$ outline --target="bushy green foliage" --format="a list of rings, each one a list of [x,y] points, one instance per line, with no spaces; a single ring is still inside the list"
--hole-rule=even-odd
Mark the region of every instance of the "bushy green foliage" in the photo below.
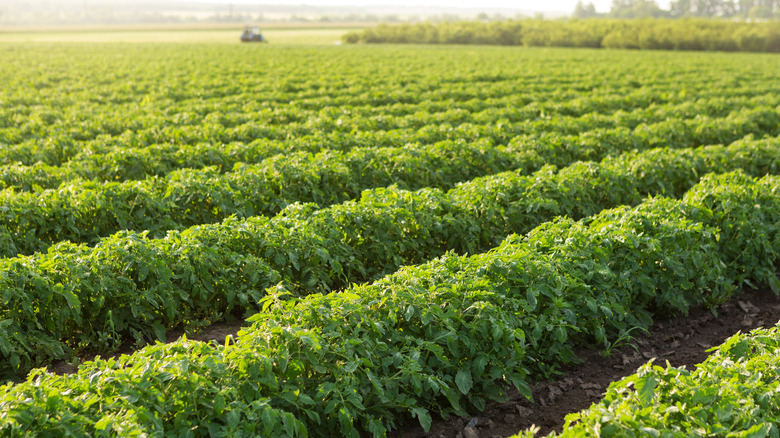
[[[434,412],[446,416],[483,408],[486,401],[505,398],[504,385],[511,384],[529,396],[529,382],[574,361],[573,349],[587,343],[609,343],[628,328],[647,325],[655,314],[684,311],[693,304],[721,302],[735,289],[725,267],[734,262],[719,249],[735,242],[720,233],[724,225],[741,222],[748,208],[757,204],[778,217],[777,176],[754,180],[733,174],[712,178],[692,191],[721,206],[718,213],[697,202],[655,197],[634,208],[619,207],[578,222],[563,218],[534,229],[527,237],[513,236],[493,251],[470,257],[448,255],[423,265],[406,268],[371,285],[354,286],[343,292],[288,300],[283,288],[272,288],[252,326],[244,331],[234,345],[216,346],[186,340],[145,348],[129,356],[84,364],[77,375],[65,376],[35,372],[23,383],[0,388],[0,431],[19,433],[130,435],[252,436],[258,433],[299,436],[381,436],[413,417],[428,429]],[[675,380],[656,372],[658,385],[638,394],[648,402]],[[768,236],[776,232],[777,224],[770,220],[759,225]],[[734,362],[744,355],[744,348],[727,348]],[[758,245],[746,251],[778,252]]]
[[[776,21],[756,22],[744,22],[698,18],[674,20],[657,18],[637,20],[611,19],[561,20],[516,20],[485,22],[479,21],[403,24],[384,24],[345,34],[343,41],[349,43],[479,44],[525,46],[606,48],[668,50],[780,52],[780,32]]]
[[[318,210],[316,204],[292,204],[275,217],[231,218],[221,223],[171,232],[163,239],[148,239],[145,233],[122,232],[103,240],[94,249],[63,242],[43,254],[0,260],[0,285],[8,339],[0,352],[7,360],[4,373],[24,374],[30,367],[82,351],[108,351],[123,342],[163,339],[166,328],[241,316],[256,309],[265,289],[281,281],[285,288],[297,295],[335,290],[390,274],[403,265],[421,263],[449,251],[476,254],[500,243],[509,233],[523,233],[559,215],[578,219],[618,205],[639,203],[648,193],[680,196],[704,173],[742,168],[756,176],[779,170],[780,151],[776,138],[695,149],[636,152],[600,163],[576,163],[557,172],[551,165],[530,176],[511,171],[474,180],[444,192],[435,188],[411,192],[393,187],[365,191],[359,199]]]
[[[150,177],[143,180],[111,183],[77,180],[64,183],[56,189],[27,192],[18,192],[8,189],[0,193],[0,200],[5,206],[1,214],[7,243],[0,251],[5,256],[45,251],[51,244],[64,240],[79,243],[95,244],[100,238],[122,230],[147,230],[152,237],[163,237],[168,230],[183,229],[194,225],[217,222],[232,215],[243,218],[259,215],[274,215],[292,202],[312,202],[325,206],[356,198],[365,189],[392,185],[412,189],[431,186],[446,188],[475,177],[516,168],[520,164],[503,148],[494,148],[481,143],[441,142],[430,146],[394,148],[356,149],[349,152],[324,151],[314,155],[302,152],[274,156],[256,165],[237,164],[231,172],[221,173],[214,168],[176,170],[162,177]]]
[[[778,60],[764,55],[552,50],[500,48],[362,47],[281,48],[214,45],[58,45],[0,44],[0,179],[3,183],[0,244],[4,255],[43,250],[26,256],[0,259],[0,374],[18,380],[34,366],[165,338],[166,331],[256,315],[236,345],[218,346],[183,340],[169,346],[152,346],[125,358],[86,364],[76,376],[59,378],[35,370],[25,383],[0,387],[0,434],[130,436],[382,435],[410,419],[428,426],[433,416],[470,412],[503,395],[507,383],[521,388],[571,362],[574,345],[607,346],[664,312],[684,312],[688,305],[717,303],[743,284],[777,286],[777,178],[749,178],[778,172]],[[641,204],[648,195],[681,196],[706,173],[738,169],[746,173],[707,178],[681,202],[658,197]]]
[[[738,283],[744,282],[749,286],[755,288],[754,281],[770,285],[773,291],[780,292],[780,283],[777,276],[780,259],[778,253],[780,246],[780,222],[772,208],[766,209],[765,205],[772,205],[780,200],[780,187],[775,179],[767,179],[765,183],[768,187],[758,187],[750,183],[750,177],[738,173],[719,177],[705,177],[697,187],[685,195],[685,201],[701,204],[712,210],[715,216],[712,221],[720,224],[722,243],[719,247],[725,259],[732,260],[727,266],[729,277]],[[736,208],[742,208],[737,220],[730,220],[731,215]],[[754,199],[753,205],[741,204],[741,199]]]
[[[393,129],[396,138],[372,132],[374,146],[339,144],[345,138],[299,139],[256,139],[249,143],[236,142],[225,144],[202,143],[191,145],[157,144],[145,146],[136,139],[130,142],[122,136],[114,141],[124,143],[116,145],[104,138],[80,143],[83,149],[58,165],[43,153],[50,146],[33,141],[27,141],[0,152],[4,162],[16,162],[0,166],[0,187],[26,191],[57,188],[64,182],[78,179],[111,182],[145,179],[150,176],[164,176],[179,169],[213,168],[220,173],[231,172],[238,163],[259,164],[271,158],[279,160],[282,155],[306,153],[316,154],[324,151],[351,152],[355,149],[380,149],[379,145],[398,143],[402,140],[409,140],[400,146],[382,147],[378,154],[390,154],[435,143],[433,136],[447,136],[447,132],[425,128],[431,125],[451,124],[470,118],[479,125],[470,127],[484,137],[473,142],[475,147],[503,145],[518,136],[547,134],[576,135],[599,129],[628,129],[665,122],[671,118],[683,120],[695,117],[721,118],[737,113],[744,108],[774,108],[780,103],[776,98],[757,91],[756,95],[711,96],[693,101],[667,95],[650,94],[627,101],[613,96],[608,99],[585,95],[571,102],[548,102],[539,107],[537,102],[521,110],[501,101],[476,103],[467,110],[447,110],[432,102],[409,104],[405,109],[394,109],[393,114],[383,114],[379,125],[369,111],[353,109],[350,119],[343,121],[344,114],[328,114],[339,117],[341,124],[356,133],[371,127],[383,130]],[[399,140],[398,131],[405,128],[418,130]],[[283,119],[292,118],[287,110],[276,110],[276,117]],[[459,140],[445,140],[443,143],[463,142]]]
[[[219,221],[232,215],[242,218],[275,214],[293,202],[313,202],[322,207],[357,198],[364,189],[393,185],[410,189],[426,187],[448,188],[459,182],[511,169],[535,170],[546,164],[566,165],[577,160],[597,160],[632,149],[641,150],[663,145],[670,148],[687,147],[720,142],[729,143],[747,134],[780,134],[780,112],[759,108],[731,113],[727,117],[710,119],[702,117],[689,120],[669,120],[648,125],[642,124],[632,130],[621,128],[588,131],[579,135],[562,136],[548,131],[516,137],[507,148],[490,146],[484,143],[442,142],[427,146],[367,149],[357,148],[349,152],[323,151],[315,155],[305,152],[277,155],[256,165],[236,165],[232,171],[222,174],[215,168],[175,170],[162,178],[152,177],[139,181],[110,183],[77,180],[61,184],[57,189],[30,192],[0,191],[3,241],[0,254],[7,256],[45,251],[50,245],[63,240],[91,244],[119,230],[147,230],[152,237],[162,237],[166,231]]]
[[[775,107],[780,103],[773,85],[778,65],[774,58],[742,55],[588,52],[569,50],[520,50],[497,47],[463,48],[355,47],[285,48],[265,50],[261,56],[248,56],[244,46],[206,45],[91,45],[3,44],[0,57],[7,68],[0,71],[0,146],[0,163],[7,166],[46,164],[86,179],[114,181],[164,175],[176,169],[215,166],[224,174],[237,163],[257,163],[276,154],[296,151],[349,150],[356,147],[402,147],[410,143],[429,145],[443,140],[486,141],[502,146],[518,135],[552,130],[570,135],[597,128],[618,128],[665,121],[664,111],[676,107],[676,119],[688,119],[700,114],[721,118],[740,108]]]
[[[470,63],[459,62],[459,52],[402,51],[394,48],[366,48],[270,51],[261,57],[247,57],[234,47],[131,47],[90,46],[4,45],[0,55],[9,68],[0,71],[0,102],[0,185],[6,189],[0,195],[5,208],[0,213],[0,255],[33,254],[63,240],[91,245],[119,230],[148,231],[151,237],[233,216],[274,215],[291,202],[315,202],[321,207],[355,198],[367,188],[396,184],[399,188],[450,187],[455,183],[513,168],[530,173],[547,164],[563,166],[580,159],[596,160],[634,148],[681,147],[734,141],[748,133],[777,136],[779,100],[771,84],[778,66],[754,56],[737,62],[712,56],[689,65],[686,58],[667,59],[667,54],[644,54],[640,57],[604,55],[596,62],[577,53],[521,51],[510,56],[497,48],[468,53]],[[381,72],[370,71],[363,60],[387,64]],[[571,75],[567,62],[577,66],[578,75]],[[270,72],[281,81],[253,72]],[[391,59],[404,59],[404,65],[386,62]],[[162,69],[159,59],[169,60]]]

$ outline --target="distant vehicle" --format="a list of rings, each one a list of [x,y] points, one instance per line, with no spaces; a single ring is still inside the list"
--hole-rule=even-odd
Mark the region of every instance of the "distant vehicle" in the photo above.
[[[267,41],[257,26],[246,26],[241,37],[241,42],[267,42]]]

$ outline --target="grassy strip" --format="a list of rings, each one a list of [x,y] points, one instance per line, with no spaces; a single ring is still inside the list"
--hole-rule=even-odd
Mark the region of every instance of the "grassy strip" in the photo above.
[[[780,147],[774,139],[695,149],[657,150],[631,154],[601,163],[578,163],[556,173],[551,166],[529,177],[510,172],[466,183],[446,193],[431,189],[410,192],[394,188],[365,192],[359,202],[353,201],[318,210],[314,204],[291,206],[275,218],[258,217],[245,220],[233,218],[219,224],[195,227],[157,239],[146,239],[144,234],[120,233],[105,239],[94,248],[61,243],[45,254],[0,260],[0,307],[5,334],[0,333],[3,373],[22,374],[33,366],[80,351],[106,352],[129,340],[163,339],[166,328],[235,317],[256,311],[264,290],[280,281],[297,294],[335,290],[392,273],[402,265],[423,262],[451,250],[461,253],[479,253],[501,242],[509,233],[523,233],[559,215],[580,218],[617,205],[639,203],[646,194],[680,195],[706,172],[740,169],[757,176],[779,170]]]
[[[502,400],[504,385],[511,384],[529,395],[528,382],[576,360],[572,350],[585,344],[605,344],[635,326],[646,326],[657,313],[684,312],[691,305],[722,302],[735,290],[731,267],[747,259],[759,264],[738,267],[749,276],[777,267],[780,227],[774,219],[780,214],[777,176],[756,181],[739,173],[707,177],[680,201],[656,197],[634,208],[620,207],[578,222],[563,218],[543,225],[524,237],[513,236],[493,251],[470,257],[449,255],[420,266],[406,268],[371,285],[356,286],[344,292],[286,301],[281,290],[273,292],[235,345],[217,346],[184,340],[146,348],[130,356],[85,364],[75,376],[60,376],[36,372],[23,384],[4,386],[0,392],[0,430],[9,433],[60,433],[138,436],[144,434],[234,436],[270,435],[317,436],[383,436],[413,415],[427,428],[433,412],[446,416],[483,408],[487,399]],[[751,256],[738,262],[729,258],[730,249],[740,247]],[[753,234],[719,234],[737,226]],[[767,281],[758,274],[752,281]]]
[[[662,367],[649,362],[632,375],[610,385],[603,400],[587,409],[567,416],[563,432],[550,436],[563,437],[597,436],[644,437],[726,436],[735,437],[770,437],[780,435],[780,405],[777,398],[779,376],[777,370],[780,366],[780,325],[771,328],[754,330],[747,334],[738,333],[716,348],[714,353],[693,371],[669,366]],[[533,430],[528,430],[515,436],[519,438],[534,437]]]
[[[218,221],[232,215],[243,217],[275,214],[288,204],[295,202],[314,202],[323,206],[355,198],[366,188],[396,184],[413,189],[424,187],[449,187],[461,181],[507,169],[536,170],[546,163],[563,166],[578,160],[597,160],[632,149],[642,150],[660,146],[685,148],[702,144],[729,143],[748,134],[779,134],[780,115],[777,111],[764,108],[731,114],[727,117],[666,121],[630,130],[623,128],[588,133],[578,136],[545,135],[528,138],[507,148],[490,148],[483,143],[442,143],[416,148],[360,149],[349,152],[326,151],[313,156],[304,152],[271,158],[258,165],[238,167],[226,175],[212,169],[175,171],[162,179],[156,178],[112,184],[81,181],[64,185],[56,190],[20,193],[9,190],[0,192],[2,226],[0,230],[0,255],[9,256],[45,251],[51,244],[62,241],[93,244],[101,238],[121,230],[148,230],[152,237],[161,237],[169,230]]]

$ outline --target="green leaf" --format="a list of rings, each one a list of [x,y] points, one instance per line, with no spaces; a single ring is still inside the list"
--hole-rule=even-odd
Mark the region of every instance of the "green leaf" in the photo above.
[[[375,437],[383,437],[386,435],[387,431],[385,427],[380,420],[372,419],[369,422],[369,426],[368,428],[370,433]]]
[[[154,322],[153,327],[154,331],[157,338],[159,340],[162,342],[166,342],[166,330],[164,326],[164,325],[159,322]]]
[[[138,280],[139,282],[143,282],[147,277],[149,272],[149,268],[147,264],[140,264],[138,268]]]
[[[770,274],[768,278],[768,283],[773,293],[777,295],[780,294],[780,281],[776,275],[772,274]]]
[[[62,294],[66,300],[69,307],[77,311],[81,311],[81,303],[78,297],[74,294],[70,288],[65,287],[60,290]]]
[[[473,386],[473,382],[472,377],[470,370],[463,368],[461,368],[456,375],[455,381],[458,388],[462,394],[467,394]]]
[[[7,334],[6,327],[10,325],[11,321],[6,319],[0,326],[0,352],[4,355],[8,355],[12,348],[10,341],[10,339]]]
[[[635,384],[637,391],[639,399],[643,405],[647,405],[651,402],[654,395],[654,391],[658,383],[658,381],[652,376],[648,376],[638,380]]]
[[[763,438],[767,436],[769,432],[772,427],[772,425],[768,423],[764,423],[762,424],[758,424],[754,425],[739,435],[742,438]]]
[[[103,416],[94,426],[97,431],[103,431],[112,426],[112,418],[108,416]]]
[[[229,411],[227,414],[227,423],[229,428],[234,429],[238,428],[239,424],[240,424],[241,418],[237,411]]]
[[[529,290],[526,295],[526,299],[529,305],[531,311],[535,311],[537,306],[537,303],[536,294],[534,290]]]
[[[418,407],[411,408],[412,416],[417,418],[425,432],[427,432],[430,430],[432,423],[432,418],[430,414],[426,409]]]
[[[223,412],[226,405],[225,399],[223,395],[219,393],[215,396],[214,405],[214,409],[217,415],[222,415]]]

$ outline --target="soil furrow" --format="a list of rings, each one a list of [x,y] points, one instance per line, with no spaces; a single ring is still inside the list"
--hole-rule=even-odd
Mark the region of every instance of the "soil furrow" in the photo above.
[[[654,358],[656,364],[663,366],[668,362],[673,366],[692,369],[708,357],[707,350],[718,345],[739,331],[746,332],[756,328],[774,326],[780,319],[780,298],[767,289],[747,290],[717,308],[717,318],[710,310],[703,308],[692,309],[689,315],[657,320],[647,333],[636,333],[630,344],[616,347],[605,356],[604,351],[584,350],[577,352],[583,363],[567,369],[554,381],[539,382],[533,386],[534,403],[529,401],[515,391],[511,391],[507,403],[489,403],[484,411],[473,417],[463,417],[437,421],[427,434],[418,426],[406,428],[395,435],[396,438],[494,438],[511,436],[533,425],[541,427],[538,436],[545,436],[554,430],[560,432],[567,414],[580,411],[600,401],[610,383],[636,372],[639,366]]]

